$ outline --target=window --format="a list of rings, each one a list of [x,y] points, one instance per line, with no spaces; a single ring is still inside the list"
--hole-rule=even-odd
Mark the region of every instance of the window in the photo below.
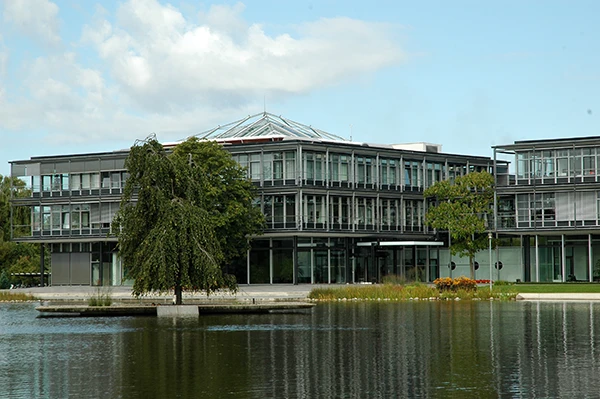
[[[339,177],[340,181],[348,181],[349,179],[349,156],[345,155],[341,155],[340,158],[340,166]]]
[[[91,181],[90,174],[84,174],[82,175],[81,176],[81,188],[89,190],[91,187]]]
[[[273,179],[275,180],[279,180],[283,179],[283,157],[281,153],[274,153],[273,156]]]
[[[292,180],[296,178],[295,152],[285,152],[285,171],[286,179]]]
[[[100,187],[100,174],[98,173],[92,173],[91,175],[90,173],[91,187],[93,189],[99,189]]]
[[[591,176],[595,175],[596,171],[596,165],[595,163],[596,159],[595,154],[595,150],[590,148],[582,148],[583,160],[583,172],[585,176]]]
[[[556,153],[556,172],[557,176],[562,177],[567,177],[569,174],[569,154],[568,150],[558,150]]]
[[[74,174],[72,175],[71,176],[71,180],[70,185],[72,190],[80,190],[81,188],[81,175],[79,174]]]
[[[252,180],[260,180],[261,176],[260,165],[260,154],[251,154],[250,157],[250,176]]]

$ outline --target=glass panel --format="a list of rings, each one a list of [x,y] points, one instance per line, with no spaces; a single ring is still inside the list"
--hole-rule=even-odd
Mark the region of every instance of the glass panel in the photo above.
[[[254,249],[250,251],[250,283],[255,284],[267,284],[270,282],[269,251],[267,250],[258,250]]]
[[[297,279],[298,283],[310,283],[311,281],[310,275],[311,269],[311,258],[312,258],[310,250],[299,250],[297,255],[298,257],[298,272]]]
[[[284,283],[289,284],[293,283],[293,249],[273,249],[273,283]]]
[[[282,196],[274,196],[274,222],[277,223],[283,223],[284,221],[284,197]]]
[[[73,174],[75,175],[71,175],[71,189],[74,190],[80,190],[81,188],[81,175],[77,174]]]

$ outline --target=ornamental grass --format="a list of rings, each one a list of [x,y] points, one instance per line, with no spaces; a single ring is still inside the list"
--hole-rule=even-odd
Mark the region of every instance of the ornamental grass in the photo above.
[[[29,294],[25,293],[20,293],[5,291],[0,291],[0,302],[14,302],[27,301],[31,301],[36,300],[34,299],[36,298]]]
[[[437,298],[439,294],[438,290],[434,287],[418,283],[404,285],[391,284],[375,285],[351,285],[336,287],[314,288],[309,294],[309,299],[322,300],[408,300],[416,298]]]
[[[411,300],[510,300],[516,299],[517,291],[513,286],[501,286],[490,291],[489,286],[477,286],[478,281],[464,277],[453,278],[442,278],[434,280],[434,285],[421,283],[397,284],[387,281],[383,284],[362,284],[314,288],[309,294],[308,298],[321,301],[342,301],[347,300],[351,301],[382,300],[402,301]]]

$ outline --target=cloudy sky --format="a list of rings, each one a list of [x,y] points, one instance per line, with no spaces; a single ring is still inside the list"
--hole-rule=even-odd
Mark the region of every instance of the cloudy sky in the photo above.
[[[284,0],[228,1],[221,2],[138,0],[107,1],[51,0],[0,0],[0,174],[9,174],[9,161],[43,155],[104,151],[131,147],[134,141],[155,132],[160,141],[173,141],[266,110],[356,141],[391,143],[424,141],[442,144],[444,152],[492,156],[491,146],[526,139],[600,135],[600,2],[593,0],[505,0],[501,1],[457,0],[420,1]]]

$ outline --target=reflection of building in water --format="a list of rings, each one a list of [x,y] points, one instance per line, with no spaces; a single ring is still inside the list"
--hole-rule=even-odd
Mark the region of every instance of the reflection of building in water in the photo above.
[[[597,347],[600,341],[596,333],[600,327],[600,304],[592,302],[586,303],[568,303],[564,302],[548,303],[535,302],[522,305],[527,308],[523,314],[522,326],[515,326],[519,331],[515,338],[493,343],[500,356],[506,352],[505,345],[509,348],[516,347],[519,355],[513,372],[509,374],[501,370],[505,378],[502,385],[528,386],[532,395],[525,395],[531,397],[565,397],[581,395],[591,397],[598,393],[598,376],[600,364]]]
[[[387,397],[392,393],[400,397],[436,397],[449,392],[486,397],[522,396],[527,397],[576,397],[578,393],[596,393],[600,368],[596,347],[599,339],[595,337],[600,309],[600,304],[518,303],[468,304],[444,303],[426,304],[393,304],[376,306],[330,305],[326,320],[314,314],[298,327],[293,318],[282,321],[285,327],[279,328],[277,322],[270,331],[247,331],[250,366],[258,379],[257,386],[268,386],[271,397],[366,397]],[[251,352],[267,354],[262,357],[251,356]]]
[[[521,397],[534,398],[595,397],[600,383],[600,362],[598,354],[600,319],[600,303],[553,303],[439,302],[382,303],[342,303],[320,304],[309,314],[291,314],[204,316],[197,318],[139,318],[75,319],[26,324],[26,328],[6,334],[5,328],[11,323],[0,317],[3,338],[0,342],[0,384],[6,397],[94,397],[120,398],[137,397],[159,398],[172,397],[316,398],[321,397]]]

